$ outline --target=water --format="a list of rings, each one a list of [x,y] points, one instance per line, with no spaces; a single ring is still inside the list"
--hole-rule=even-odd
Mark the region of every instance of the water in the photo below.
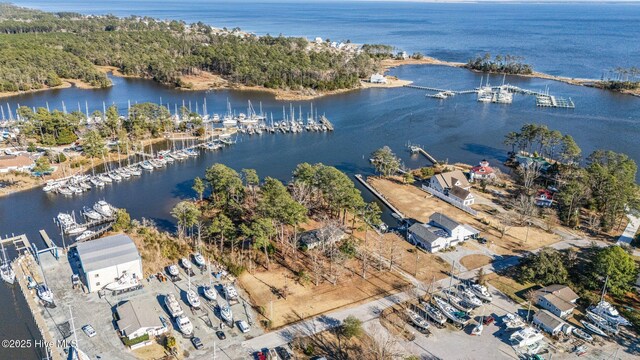
[[[503,135],[530,122],[542,123],[573,136],[586,154],[599,147],[626,153],[640,163],[640,149],[636,146],[640,135],[640,99],[546,80],[507,77],[506,82],[529,89],[543,89],[548,85],[553,94],[574,98],[576,110],[535,108],[534,98],[516,95],[512,105],[479,104],[472,95],[460,95],[444,101],[424,98],[424,91],[409,89],[368,89],[314,100],[314,106],[326,114],[336,127],[335,133],[284,134],[241,137],[232,147],[219,152],[210,152],[141,177],[69,198],[46,194],[38,189],[0,198],[0,233],[26,233],[30,240],[41,246],[38,230],[45,229],[59,245],[63,243],[51,219],[60,211],[76,211],[103,198],[116,206],[127,208],[134,218],[151,218],[163,229],[173,230],[175,224],[168,211],[180,200],[195,197],[190,184],[194,176],[203,176],[205,168],[219,161],[237,169],[256,168],[261,176],[273,176],[287,182],[295,165],[302,162],[320,162],[337,167],[350,175],[357,173],[370,174],[369,153],[383,145],[390,145],[409,167],[427,165],[425,158],[409,155],[405,146],[408,141],[421,144],[437,158],[473,163],[485,158],[496,164],[505,159],[507,149],[502,144]],[[627,38],[638,38],[638,28],[628,24],[638,21],[640,8],[633,5],[534,5],[375,3],[251,3],[238,9],[228,2],[192,1],[188,7],[177,1],[113,1],[107,2],[18,2],[48,9],[95,13],[136,14],[193,21],[202,20],[217,26],[236,26],[262,33],[329,37],[333,39],[350,39],[355,42],[385,42],[409,51],[420,51],[449,60],[461,61],[485,50],[523,55],[540,70],[562,75],[598,77],[602,69],[629,64],[632,58],[639,58],[638,43]],[[102,103],[116,103],[124,112],[128,100],[177,103],[202,103],[206,96],[208,112],[225,112],[227,98],[236,110],[245,111],[247,99],[279,117],[286,102],[278,102],[266,93],[225,91],[184,92],[157,85],[151,81],[115,78],[113,88],[96,90],[64,89],[0,99],[0,104],[16,109],[16,105],[60,107],[63,100],[68,110],[89,107],[89,111],[102,110]],[[469,89],[478,85],[481,76],[465,70],[445,67],[407,66],[393,70],[392,74],[419,84],[456,89]],[[0,307],[13,309],[0,327],[0,338],[33,338],[37,333],[19,293],[0,284]],[[9,352],[0,349],[0,358],[30,359],[38,357],[32,350]],[[296,108],[300,104],[308,110],[309,102],[293,103]]]
[[[408,2],[262,1],[233,1],[191,0],[186,7],[183,1],[170,0],[56,1],[28,1],[16,0],[17,4],[53,11],[73,11],[88,14],[142,15],[193,22],[201,21],[219,27],[239,27],[250,32],[303,36],[312,39],[318,36],[337,41],[349,39],[356,43],[386,43],[409,52],[419,51],[445,60],[466,62],[469,58],[487,52],[522,56],[538,70],[552,74],[576,77],[599,78],[603,71],[620,66],[638,66],[640,29],[640,4],[573,4],[503,4],[489,3],[467,4],[447,4]]]

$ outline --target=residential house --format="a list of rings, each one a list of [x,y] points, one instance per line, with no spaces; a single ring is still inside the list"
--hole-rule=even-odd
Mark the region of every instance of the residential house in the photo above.
[[[139,300],[134,299],[126,302],[116,307],[117,319],[116,323],[121,336],[128,338],[130,340],[143,336],[147,334],[151,337],[156,336],[168,331],[166,324],[160,319],[160,315],[155,312],[153,307]]]
[[[488,161],[483,159],[478,165],[473,167],[469,172],[470,176],[470,181],[479,180],[492,181],[496,178],[496,174],[494,169],[490,166]]]
[[[563,285],[555,284],[543,288],[536,291],[535,296],[537,305],[557,316],[565,320],[570,315],[576,307],[576,302],[579,297],[570,287]]]
[[[431,215],[429,224],[416,223],[409,227],[407,237],[408,241],[413,244],[421,247],[430,252],[434,253],[458,244],[470,238],[476,237],[480,232],[469,225],[459,223],[443,214],[439,213],[435,213]]]
[[[431,177],[429,183],[429,187],[435,191],[439,192],[449,197],[465,206],[469,206],[473,204],[475,200],[474,196],[470,192],[471,185],[462,171],[458,170],[440,173]]]
[[[299,244],[307,249],[313,249],[319,247],[325,247],[342,240],[346,238],[346,233],[341,229],[338,226],[330,224],[318,229],[316,229],[302,233],[299,237]]]
[[[537,326],[542,330],[552,335],[556,335],[562,332],[565,333],[570,333],[573,327],[569,325],[564,321],[558,317],[548,311],[543,309],[535,313],[533,317],[533,324]]]
[[[553,199],[554,195],[551,191],[544,189],[539,189],[535,198],[535,204],[540,207],[550,207],[553,205],[554,201]]]
[[[34,165],[34,161],[30,158],[26,156],[22,155],[14,155],[0,155],[0,173],[7,173],[11,171],[26,172],[30,172]]]
[[[387,82],[387,80],[385,76],[381,74],[377,73],[372,75],[371,74],[370,81],[371,83],[378,84],[386,84]]]

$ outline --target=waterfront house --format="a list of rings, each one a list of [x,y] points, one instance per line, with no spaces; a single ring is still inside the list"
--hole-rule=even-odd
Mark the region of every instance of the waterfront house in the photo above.
[[[387,82],[387,80],[385,76],[381,74],[377,73],[372,75],[371,74],[370,81],[371,83],[378,84],[386,84]]]
[[[544,189],[539,189],[535,198],[535,204],[540,207],[550,207],[552,206],[554,201],[553,198],[553,193],[548,190]]]
[[[76,246],[79,257],[81,269],[88,288],[89,292],[94,292],[102,289],[109,284],[116,283],[119,279],[125,275],[131,278],[142,279],[143,275],[141,257],[136,247],[131,238],[123,234],[118,234],[94,240],[80,243]]]
[[[556,335],[562,332],[566,333],[570,333],[573,328],[564,321],[558,317],[546,310],[540,310],[534,314],[533,319],[533,324],[537,326],[542,330],[546,332],[551,335]]]
[[[478,237],[479,231],[468,225],[459,223],[443,214],[439,213],[433,213],[428,224],[416,223],[409,227],[407,236],[407,240],[414,245],[419,246],[432,253],[440,251],[449,247],[454,246],[470,238]]]
[[[470,177],[470,181],[479,180],[492,181],[496,178],[496,174],[494,169],[490,166],[488,161],[483,159],[479,164],[471,169],[469,173]]]
[[[465,206],[473,205],[475,198],[470,192],[471,185],[462,171],[458,170],[453,170],[455,171],[446,172],[435,175],[430,178],[428,187],[433,190],[440,193]]]
[[[299,236],[299,245],[310,250],[319,247],[325,248],[327,246],[342,240],[346,238],[347,236],[345,232],[337,226],[333,224],[329,224],[318,229],[311,230],[303,233]]]
[[[116,307],[116,313],[117,319],[116,324],[121,336],[129,340],[136,339],[146,335],[150,337],[159,335],[168,331],[168,327],[162,321],[159,315],[154,311],[154,307],[135,299],[126,302]]]
[[[535,297],[537,306],[547,310],[556,316],[564,319],[571,315],[576,307],[576,302],[579,297],[570,287],[564,285],[554,284],[535,291]]]
[[[7,173],[11,171],[26,172],[30,172],[34,165],[34,161],[30,158],[26,156],[22,155],[17,155],[13,154],[11,155],[0,155],[0,173]]]

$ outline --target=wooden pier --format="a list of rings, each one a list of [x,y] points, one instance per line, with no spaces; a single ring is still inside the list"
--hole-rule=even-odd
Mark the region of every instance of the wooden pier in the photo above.
[[[408,84],[409,85],[404,85],[404,87],[416,89],[420,90],[424,90],[440,92],[450,92],[455,94],[459,93],[458,92],[446,89],[442,89],[438,88],[423,86]]]
[[[17,236],[13,234],[12,235],[11,237],[7,237],[3,239],[0,238],[0,243],[5,244],[9,244],[9,243],[13,245],[18,253],[19,253],[24,250],[32,250],[31,245],[26,235],[25,234],[17,235]]]
[[[334,128],[331,122],[323,115],[320,118],[320,123],[326,126],[328,131],[333,131],[334,129]]]
[[[411,152],[414,153],[419,153],[426,157],[431,163],[435,165],[439,165],[439,162],[432,156],[421,147],[416,145],[410,145],[409,147]]]
[[[396,214],[401,218],[399,219],[403,219],[406,217],[396,208],[381,194],[377,191],[369,184],[368,183],[361,174],[357,174],[353,176],[360,182],[372,193],[386,206]]]
[[[575,105],[571,98],[566,99],[549,95],[538,95],[536,98],[536,106],[541,107],[565,108],[574,109]]]

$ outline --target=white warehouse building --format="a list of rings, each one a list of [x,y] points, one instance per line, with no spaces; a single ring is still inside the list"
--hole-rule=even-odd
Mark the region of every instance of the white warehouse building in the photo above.
[[[102,289],[107,285],[115,282],[124,275],[141,280],[143,276],[141,257],[136,247],[131,238],[123,234],[118,234],[90,241],[79,243],[77,247],[81,267],[89,292],[94,292]]]

